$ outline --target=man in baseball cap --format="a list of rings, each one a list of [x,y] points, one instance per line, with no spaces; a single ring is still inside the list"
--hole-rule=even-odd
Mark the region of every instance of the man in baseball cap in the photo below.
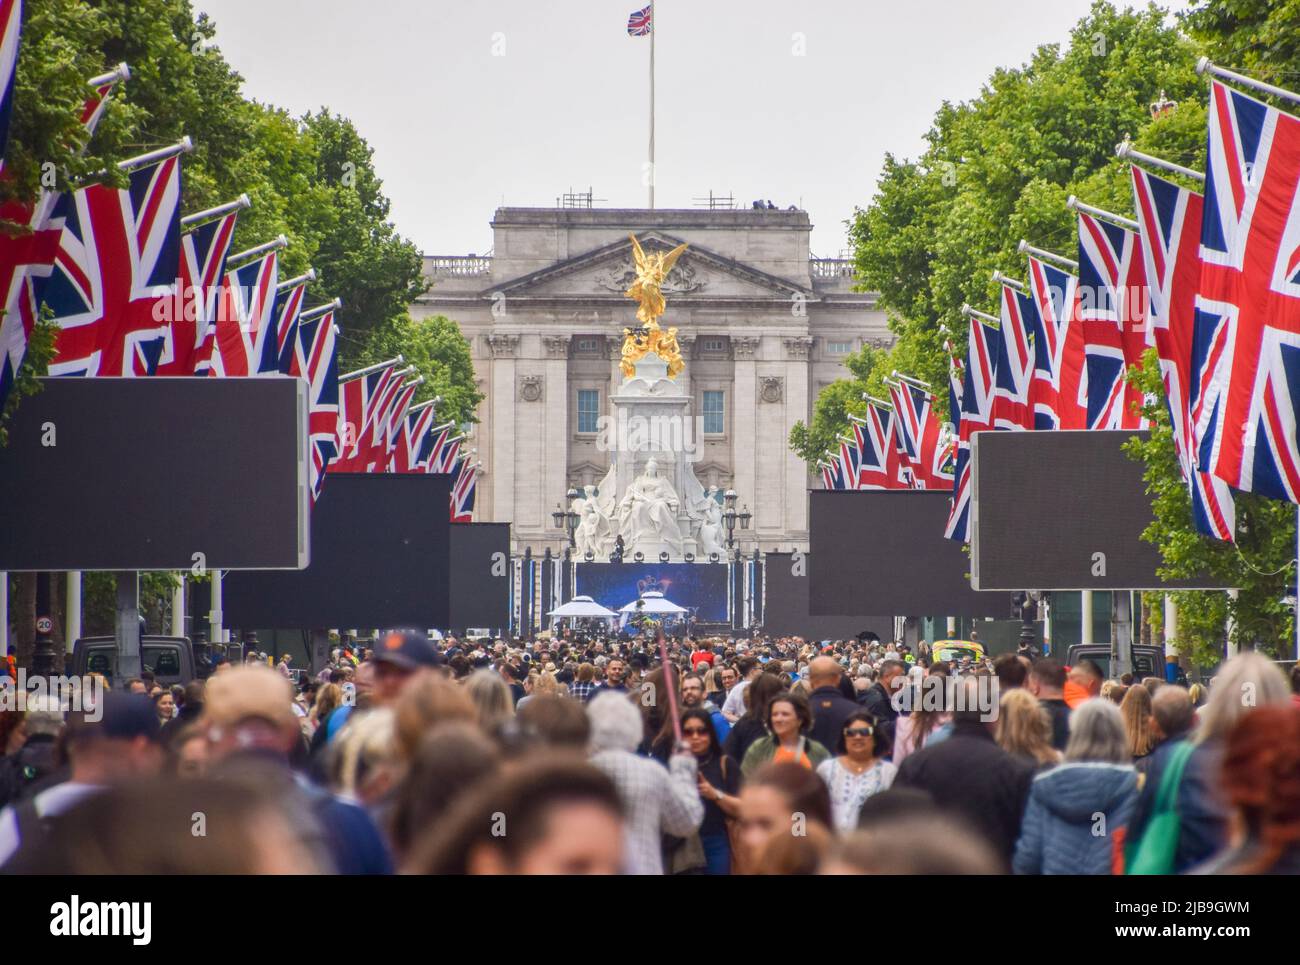
[[[373,651],[371,659],[375,666],[374,687],[375,702],[380,705],[388,705],[395,701],[409,680],[422,668],[441,668],[445,663],[443,656],[437,651],[425,632],[412,629],[394,629],[383,633]]]

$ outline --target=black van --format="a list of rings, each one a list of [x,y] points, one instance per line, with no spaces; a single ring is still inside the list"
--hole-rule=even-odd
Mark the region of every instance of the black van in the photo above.
[[[1158,677],[1163,680],[1165,675],[1165,661],[1162,647],[1134,644],[1131,648],[1132,671],[1135,681],[1151,677]],[[1068,649],[1066,664],[1071,666],[1083,659],[1087,659],[1097,664],[1103,674],[1104,679],[1118,679],[1118,675],[1113,673],[1111,667],[1111,649],[1109,644],[1073,644]]]
[[[166,688],[176,684],[185,685],[197,676],[192,644],[188,638],[154,635],[146,635],[141,638],[141,654],[142,668],[153,672],[158,683]],[[90,673],[101,673],[108,681],[111,688],[119,688],[122,684],[117,675],[117,645],[114,637],[104,636],[78,639],[74,646],[69,673],[80,676]]]

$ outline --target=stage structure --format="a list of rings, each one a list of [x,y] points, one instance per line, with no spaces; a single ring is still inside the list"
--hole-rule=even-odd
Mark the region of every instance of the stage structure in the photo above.
[[[661,592],[690,611],[690,626],[700,635],[738,636],[762,624],[765,605],[763,589],[763,557],[758,554],[743,557],[736,554],[713,561],[618,563],[576,560],[570,552],[558,557],[548,550],[538,557],[529,550],[511,560],[510,600],[511,634],[527,638],[550,628],[548,613],[580,596],[591,596],[595,602],[613,611],[647,592]]]

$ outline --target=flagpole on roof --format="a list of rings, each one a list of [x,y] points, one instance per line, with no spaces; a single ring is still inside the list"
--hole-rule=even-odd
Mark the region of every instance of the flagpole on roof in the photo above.
[[[1139,230],[1139,225],[1135,220],[1083,203],[1075,195],[1070,195],[1066,204],[1069,209],[1079,211],[1102,219],[1111,221],[1121,226],[1135,231]]]
[[[300,321],[309,321],[336,309],[340,308],[342,304],[341,299],[336,297],[330,302],[303,312],[299,316]]]
[[[186,216],[181,218],[181,225],[183,229],[195,227],[201,223],[211,221],[231,213],[251,207],[251,201],[247,194],[241,194],[236,200],[231,202]]]
[[[649,69],[649,207],[652,211],[655,207],[654,189],[655,185],[655,39],[657,32],[657,26],[654,13],[654,0],[650,0],[650,46]]]
[[[400,354],[394,358],[371,365],[340,376],[338,380],[340,383],[362,377],[373,373],[394,365],[402,365],[405,361],[404,356]]]
[[[1300,103],[1300,94],[1255,79],[1216,65],[1207,57],[1201,57],[1196,66],[1196,74],[1201,75],[1207,73],[1224,80],[1229,80],[1258,91],[1276,96],[1295,103]]]
[[[1077,261],[1028,244],[1023,238],[1018,245],[1018,253],[1030,255],[1046,261],[1052,262],[1071,269],[1077,270],[1079,266]]]
[[[1115,153],[1118,158],[1131,160],[1144,163],[1163,170],[1183,175],[1204,184],[1205,174],[1186,167],[1139,151],[1134,148],[1127,137],[1116,146]]]

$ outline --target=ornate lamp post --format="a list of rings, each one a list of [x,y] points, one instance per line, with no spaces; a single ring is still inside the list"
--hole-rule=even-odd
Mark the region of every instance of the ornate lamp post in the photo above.
[[[724,495],[725,508],[722,515],[727,532],[727,546],[732,549],[735,545],[734,533],[738,521],[742,530],[747,530],[753,515],[748,511],[747,506],[743,506],[740,511],[736,511],[737,493],[729,488]]]
[[[566,530],[570,547],[576,547],[575,533],[580,520],[579,514],[572,509],[573,501],[579,498],[580,494],[576,488],[571,488],[566,494],[569,509],[565,509],[563,505],[558,505],[552,515],[554,523],[557,528]]]

